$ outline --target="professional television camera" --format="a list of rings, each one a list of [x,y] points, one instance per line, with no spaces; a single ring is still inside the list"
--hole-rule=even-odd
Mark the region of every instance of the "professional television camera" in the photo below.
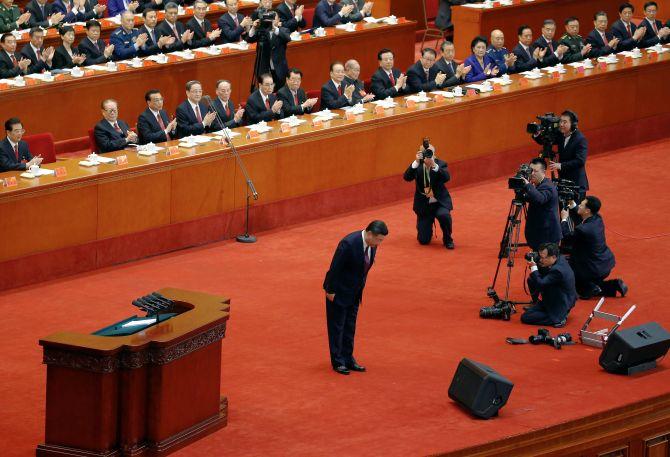
[[[525,163],[520,165],[516,173],[513,177],[508,178],[508,188],[513,190],[516,192],[520,192],[525,186],[525,180],[530,180],[532,169],[529,164]]]
[[[534,137],[539,138],[542,145],[542,151],[540,151],[540,157],[553,160],[556,154],[556,153],[553,149],[554,141],[560,136],[559,125],[560,117],[556,116],[552,111],[536,117],[540,121],[527,124],[526,132]]]

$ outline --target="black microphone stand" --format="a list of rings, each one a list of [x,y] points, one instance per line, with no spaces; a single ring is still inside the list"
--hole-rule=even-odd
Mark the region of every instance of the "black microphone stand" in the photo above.
[[[250,197],[253,197],[254,200],[258,200],[259,194],[258,194],[243,162],[233,143],[232,139],[228,133],[227,129],[215,108],[212,105],[212,101],[210,96],[206,95],[203,99],[211,110],[215,113],[216,118],[223,132],[227,142],[230,146],[232,152],[236,159],[237,164],[242,171],[246,182],[246,198],[245,221],[245,233],[236,237],[236,241],[244,243],[253,243],[257,241],[256,236],[249,234],[249,217]]]

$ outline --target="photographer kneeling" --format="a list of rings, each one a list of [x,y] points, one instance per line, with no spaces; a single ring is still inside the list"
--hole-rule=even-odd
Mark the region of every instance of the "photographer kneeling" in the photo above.
[[[575,303],[577,298],[575,287],[575,276],[566,259],[560,255],[559,248],[556,243],[544,243],[539,246],[536,256],[527,256],[531,273],[527,281],[531,294],[540,298],[520,316],[521,322],[526,324],[559,327],[565,326],[568,314]]]
[[[558,243],[561,239],[561,229],[558,214],[558,194],[557,189],[550,179],[546,177],[546,164],[543,158],[533,158],[530,163],[531,170],[530,180],[522,178],[525,183],[523,198],[529,204],[524,232],[527,244],[536,251],[542,243]]]
[[[435,147],[429,144],[429,139],[424,139],[423,143],[416,155],[416,159],[412,162],[405,172],[403,177],[405,181],[415,181],[416,187],[414,198],[413,209],[417,216],[417,238],[420,244],[425,245],[430,243],[433,232],[432,228],[435,219],[437,219],[443,232],[443,244],[448,249],[454,249],[454,243],[452,237],[452,220],[450,212],[453,208],[451,197],[445,185],[450,179],[450,175],[447,169],[447,163],[434,155]]]
[[[628,288],[622,279],[605,280],[615,265],[615,256],[606,244],[604,223],[602,217],[598,214],[602,204],[596,196],[586,196],[577,207],[577,213],[582,221],[572,229],[568,220],[570,213],[567,209],[561,210],[561,226],[564,238],[572,243],[572,252],[569,259],[569,263],[574,273],[577,291],[580,297],[586,299],[596,296],[614,297],[618,291],[622,297],[626,295]],[[576,205],[574,201],[570,201],[570,208],[574,210]]]

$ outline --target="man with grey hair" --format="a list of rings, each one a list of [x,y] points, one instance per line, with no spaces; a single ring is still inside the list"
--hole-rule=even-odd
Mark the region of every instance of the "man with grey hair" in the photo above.
[[[446,40],[441,44],[442,57],[435,62],[434,67],[439,71],[447,75],[441,87],[448,87],[457,85],[462,83],[465,76],[472,68],[463,64],[457,64],[454,60],[455,52],[455,48],[452,42]]]
[[[201,83],[196,80],[186,82],[186,93],[187,99],[178,106],[176,110],[177,126],[177,132],[179,137],[202,134],[208,132],[214,131],[217,125],[215,122],[217,114],[213,111],[209,111],[208,107],[201,101],[203,93]]]
[[[137,56],[140,49],[144,46],[149,36],[145,33],[141,33],[136,29],[133,28],[134,24],[134,15],[129,11],[124,11],[120,16],[121,26],[112,33],[110,37],[110,44],[114,46],[113,56],[117,60],[122,60],[132,58]]]
[[[101,108],[103,118],[96,125],[94,129],[94,136],[97,146],[97,152],[104,153],[124,149],[127,145],[138,141],[138,136],[129,127],[127,123],[118,118],[119,111],[117,101],[113,99],[107,99],[102,101]]]
[[[364,83],[359,79],[360,71],[360,65],[355,59],[346,60],[344,67],[345,73],[343,83],[345,87],[353,85],[355,88],[352,94],[353,104],[361,103],[365,103],[374,99],[374,94],[365,92]]]
[[[174,36],[175,40],[173,44],[165,46],[165,52],[181,51],[190,47],[194,35],[193,31],[187,29],[182,23],[177,20],[178,12],[178,5],[173,2],[168,2],[165,7],[165,19],[155,28],[159,38],[163,36]]]

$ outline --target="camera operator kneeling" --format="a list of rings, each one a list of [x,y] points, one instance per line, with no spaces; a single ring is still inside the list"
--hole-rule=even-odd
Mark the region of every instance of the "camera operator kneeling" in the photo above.
[[[565,258],[561,256],[557,243],[544,243],[538,247],[538,254],[527,257],[531,273],[527,281],[531,294],[535,297],[540,296],[538,300],[521,315],[521,321],[526,324],[560,327],[565,326],[568,314],[576,302],[575,279],[574,274]]]
[[[622,297],[626,295],[628,288],[622,279],[605,280],[615,265],[615,256],[606,244],[604,224],[603,220],[599,213],[601,206],[600,200],[594,196],[586,196],[577,207],[577,213],[582,221],[572,229],[568,220],[570,215],[569,211],[565,209],[561,211],[561,227],[565,239],[572,242],[572,252],[569,259],[569,263],[574,273],[577,291],[580,297],[586,299],[596,296],[614,297],[618,291]],[[573,211],[576,205],[574,201],[570,201],[570,207]]]

